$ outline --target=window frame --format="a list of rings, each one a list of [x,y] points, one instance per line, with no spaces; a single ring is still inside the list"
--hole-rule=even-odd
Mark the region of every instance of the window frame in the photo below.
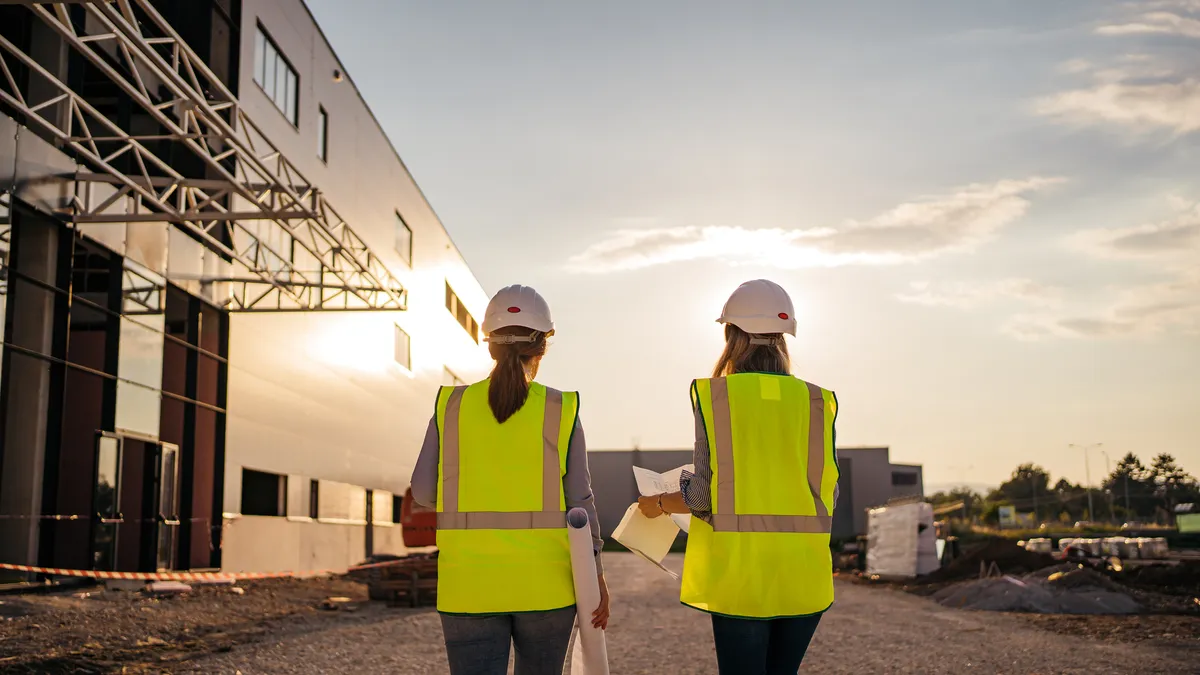
[[[288,501],[288,475],[243,466],[241,474],[241,493],[239,497],[239,510],[242,516],[287,518]],[[266,477],[273,477],[277,480],[276,495],[276,513],[269,514],[265,513],[246,513],[246,480],[247,474],[256,474]]]
[[[252,79],[261,91],[271,102],[273,106],[294,129],[299,129],[300,115],[300,76],[298,70],[282,50],[277,42],[261,21],[256,21],[254,68]],[[272,52],[278,61],[270,69],[270,82],[272,90],[277,90],[280,85],[284,87],[282,108],[276,99],[274,91],[267,90],[268,71],[267,56]],[[278,65],[281,61],[285,69],[283,86],[278,83]],[[293,77],[290,81],[293,96],[288,96],[288,73]],[[258,53],[260,42],[263,48],[261,64]],[[290,102],[292,109],[290,116],[288,108]],[[260,64],[262,75],[260,80]],[[263,41],[258,39],[261,34]]]
[[[393,248],[400,256],[405,265],[411,269],[413,265],[413,249],[414,235],[413,231],[398,209],[394,209],[395,222],[396,226],[394,233],[394,239]],[[401,227],[407,234],[407,251],[401,251],[399,237]]]
[[[444,379],[449,379],[451,382],[445,386],[462,386],[466,384],[466,381],[459,376],[447,366],[443,366],[444,374]]]
[[[329,136],[329,116],[328,112],[322,105],[318,105],[317,127],[318,137],[318,157],[323,163],[328,164]]]
[[[462,302],[460,298],[454,290],[447,279],[445,283],[446,289],[446,308],[452,317],[477,345],[480,341],[480,328],[478,322]]]
[[[394,323],[394,335],[393,358],[395,363],[409,372],[413,372],[412,363],[412,354],[411,335],[401,327],[399,323]],[[402,363],[397,357],[399,346],[399,337],[402,333],[405,338],[406,363]]]

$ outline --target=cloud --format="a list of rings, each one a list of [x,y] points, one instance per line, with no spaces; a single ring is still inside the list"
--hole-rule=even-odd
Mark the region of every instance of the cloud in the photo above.
[[[1162,11],[1144,13],[1127,22],[1102,25],[1096,29],[1097,34],[1113,36],[1154,34],[1171,35],[1200,39],[1200,19],[1182,15],[1176,12]]]
[[[1089,78],[1091,82],[1036,99],[1033,105],[1034,113],[1072,126],[1109,126],[1126,129],[1138,134],[1167,131],[1176,135],[1186,135],[1200,130],[1200,84],[1190,63],[1172,62],[1162,44],[1143,40],[1138,44],[1144,48],[1157,49],[1157,54],[1127,54],[1111,59],[1116,66],[1106,67],[1081,59],[1073,59],[1059,65],[1058,71],[1068,76]],[[1200,40],[1200,0],[1163,0],[1132,4],[1133,12],[1126,17],[1095,26],[1095,33],[1114,39],[1152,35]]]
[[[1157,336],[1169,332],[1200,336],[1200,274],[1189,272],[1164,282],[1133,287],[1120,292],[1109,308],[1100,312],[1055,317],[1046,315],[1020,315],[1012,318],[1005,327],[1006,332],[1020,340],[1037,341],[1051,338],[1104,339]]]
[[[1176,81],[1142,81],[1129,79],[1125,71],[1109,70],[1093,72],[1096,83],[1091,87],[1064,91],[1038,99],[1033,106],[1036,114],[1064,123],[1079,126],[1107,124],[1127,127],[1139,133],[1166,130],[1182,135],[1200,130],[1200,80],[1189,78]]]
[[[691,226],[642,229],[619,229],[568,260],[572,272],[605,273],[694,260],[718,260],[731,264],[755,264],[787,269],[858,264],[896,264],[973,248],[991,239],[1001,229],[1024,215],[1030,206],[1029,195],[1062,181],[1058,178],[1036,177],[965,186],[949,194],[924,198],[901,204],[866,221],[849,221],[837,228],[824,227],[804,229],[750,228],[739,226]]]
[[[1200,205],[1188,205],[1176,216],[1161,222],[1144,224],[1126,228],[1103,229],[1084,231],[1070,237],[1071,245],[1097,257],[1108,258],[1170,258],[1200,255]]]
[[[1000,300],[1015,300],[1038,306],[1053,306],[1059,302],[1060,289],[1028,279],[1014,278],[984,283],[957,282],[938,284],[932,284],[928,282],[915,282],[910,285],[910,291],[896,295],[898,300],[908,303],[934,307],[950,307],[962,309],[969,309]]]
[[[1194,262],[1200,257],[1200,204],[1172,200],[1179,213],[1163,221],[1122,228],[1091,230],[1075,234],[1069,240],[1074,247],[1097,259],[1124,259],[1141,261],[1164,274],[1164,280],[1116,290],[1102,309],[1091,312],[1025,314],[1013,317],[1005,326],[1005,331],[1021,340],[1043,340],[1052,338],[1103,339],[1150,337],[1168,333],[1200,336],[1200,270]]]

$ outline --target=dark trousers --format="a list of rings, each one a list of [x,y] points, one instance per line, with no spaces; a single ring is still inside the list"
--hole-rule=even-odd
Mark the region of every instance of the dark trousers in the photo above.
[[[577,612],[574,606],[565,609],[514,614],[467,616],[441,614],[441,620],[451,675],[507,675],[510,645],[515,645],[515,675],[561,675]]]
[[[740,619],[717,616],[712,617],[714,638],[720,675],[796,675],[821,618],[820,614],[806,617],[763,620]]]

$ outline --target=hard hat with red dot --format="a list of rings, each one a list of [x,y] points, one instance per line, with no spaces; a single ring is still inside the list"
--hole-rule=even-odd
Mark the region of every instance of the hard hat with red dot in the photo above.
[[[502,289],[495,294],[488,304],[481,327],[489,342],[508,343],[528,341],[532,339],[521,336],[491,336],[496,331],[503,328],[516,326],[528,328],[538,332],[548,334],[555,330],[548,304],[537,291],[530,287],[519,285],[512,285]]]
[[[780,334],[785,333],[796,336],[796,325],[793,304],[787,292],[779,285],[768,280],[761,279],[744,282],[729,297],[722,310],[718,323],[732,324],[750,334]]]

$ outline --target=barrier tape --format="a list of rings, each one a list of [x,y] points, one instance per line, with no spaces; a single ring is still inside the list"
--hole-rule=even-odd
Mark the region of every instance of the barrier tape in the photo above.
[[[136,519],[116,518],[97,518],[93,515],[22,515],[0,514],[0,520],[34,520],[57,521],[89,521],[96,520],[102,524],[128,524],[154,522],[160,522],[158,518],[152,517]],[[169,519],[173,522],[209,522],[213,519],[206,517],[196,517],[188,519]]]
[[[208,581],[249,580],[339,575],[343,573],[333,570],[319,570],[253,573],[255,572],[163,572],[155,573],[65,569],[0,563],[0,570],[4,570],[84,578],[147,581]],[[391,566],[412,562],[413,557],[355,566],[348,568],[345,573]]]

